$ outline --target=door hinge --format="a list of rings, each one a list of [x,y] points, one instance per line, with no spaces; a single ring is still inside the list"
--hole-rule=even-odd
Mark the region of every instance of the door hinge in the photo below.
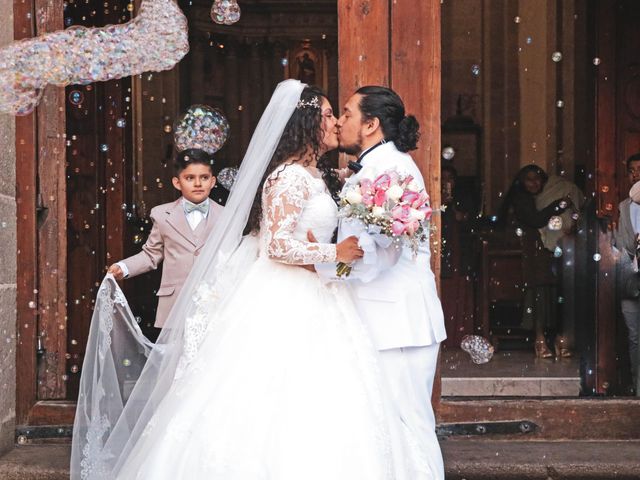
[[[509,421],[487,422],[453,423],[441,424],[437,426],[436,430],[438,437],[461,436],[503,435],[518,435],[535,433],[538,429],[538,425],[530,421],[524,420],[522,421]]]

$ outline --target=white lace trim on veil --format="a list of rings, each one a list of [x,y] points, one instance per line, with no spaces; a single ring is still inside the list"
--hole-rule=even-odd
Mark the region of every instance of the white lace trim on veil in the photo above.
[[[71,479],[113,479],[178,374],[178,377],[194,356],[208,326],[213,301],[219,309],[255,257],[258,243],[249,238],[242,242],[242,234],[262,178],[288,121],[296,106],[305,85],[296,80],[287,80],[279,84],[261,118],[241,165],[235,185],[224,210],[195,264],[155,345],[144,337],[115,280],[108,274],[99,290],[83,365],[72,443]]]

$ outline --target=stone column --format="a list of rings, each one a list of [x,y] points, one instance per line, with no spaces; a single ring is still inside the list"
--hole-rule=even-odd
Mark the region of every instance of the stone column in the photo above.
[[[15,170],[15,126],[14,117],[7,115],[0,115],[0,184],[0,243],[3,247],[0,253],[0,341],[3,345],[0,349],[0,416],[0,454],[13,447],[15,427],[16,377],[16,311],[16,213]],[[13,14],[6,14],[0,22],[0,45],[5,45],[13,40]],[[13,12],[13,0],[0,0],[0,10],[6,13]]]

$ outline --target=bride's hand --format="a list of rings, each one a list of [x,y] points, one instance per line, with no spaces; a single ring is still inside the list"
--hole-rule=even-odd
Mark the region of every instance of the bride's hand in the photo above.
[[[364,251],[358,246],[358,238],[355,236],[351,236],[336,245],[336,260],[345,264],[349,264],[358,259],[363,257]]]

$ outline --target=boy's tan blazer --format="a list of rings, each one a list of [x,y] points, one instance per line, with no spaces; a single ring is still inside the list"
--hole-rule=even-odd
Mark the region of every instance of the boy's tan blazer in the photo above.
[[[181,198],[177,201],[157,206],[152,209],[150,215],[153,222],[153,226],[148,238],[140,253],[121,261],[129,270],[128,278],[133,277],[157,268],[159,264],[163,262],[161,284],[157,292],[158,303],[155,326],[162,327],[191,269],[195,259],[199,254],[210,232],[221,212],[223,207],[210,199],[210,207],[206,218],[199,223],[196,229],[192,230],[187,221]]]

